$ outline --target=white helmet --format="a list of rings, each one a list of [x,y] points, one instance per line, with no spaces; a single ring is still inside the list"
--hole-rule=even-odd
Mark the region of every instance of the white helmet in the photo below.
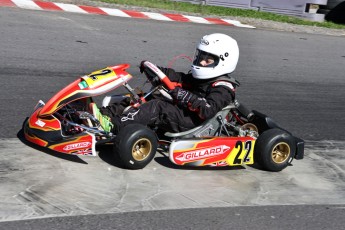
[[[227,35],[218,33],[213,33],[215,34],[206,35],[202,38],[199,44],[197,45],[194,60],[192,66],[192,74],[194,78],[201,79],[208,79],[231,73],[235,70],[239,57],[239,49],[236,40]],[[202,60],[206,59],[210,59],[214,60],[209,65],[205,66],[201,64]]]

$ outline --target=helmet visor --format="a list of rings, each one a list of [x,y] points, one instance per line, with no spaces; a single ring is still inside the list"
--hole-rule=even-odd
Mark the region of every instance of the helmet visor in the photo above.
[[[193,62],[194,67],[195,66],[204,67],[213,67],[217,66],[217,65],[219,61],[219,57],[217,57],[217,56],[198,49],[197,49],[195,54],[195,58]]]

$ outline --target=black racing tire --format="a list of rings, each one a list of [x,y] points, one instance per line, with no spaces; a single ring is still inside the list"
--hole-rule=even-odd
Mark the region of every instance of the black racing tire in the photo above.
[[[145,126],[138,124],[130,124],[121,129],[115,139],[114,148],[114,154],[118,154],[121,161],[125,168],[130,169],[141,169],[150,163],[156,154],[158,140],[154,132],[150,129]]]
[[[280,129],[274,128],[275,129],[270,129],[263,132],[258,138],[255,145],[254,152],[254,160],[265,170],[269,171],[276,172],[280,171],[284,169],[288,166],[295,154],[296,150],[296,145],[293,136],[284,131]]]

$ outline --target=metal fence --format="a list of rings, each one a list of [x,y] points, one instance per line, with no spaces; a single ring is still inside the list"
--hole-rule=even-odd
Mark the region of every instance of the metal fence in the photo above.
[[[286,15],[295,16],[307,19],[313,21],[317,21],[321,22],[324,21],[325,15],[316,12],[319,6],[326,5],[328,0],[174,0],[172,1],[188,2],[196,4],[200,4],[218,6],[228,7],[232,8],[251,9],[259,11],[269,12]]]

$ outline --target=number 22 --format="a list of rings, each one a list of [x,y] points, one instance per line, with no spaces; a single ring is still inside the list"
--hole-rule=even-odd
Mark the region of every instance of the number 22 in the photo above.
[[[235,147],[236,148],[240,147],[239,148],[238,152],[234,160],[233,164],[240,164],[242,163],[242,159],[240,159],[241,154],[242,156],[243,146],[241,141],[237,141]],[[247,162],[251,160],[248,158],[251,151],[252,146],[252,142],[250,141],[246,141],[244,145],[246,153],[245,152],[245,157],[243,158],[243,162]]]

